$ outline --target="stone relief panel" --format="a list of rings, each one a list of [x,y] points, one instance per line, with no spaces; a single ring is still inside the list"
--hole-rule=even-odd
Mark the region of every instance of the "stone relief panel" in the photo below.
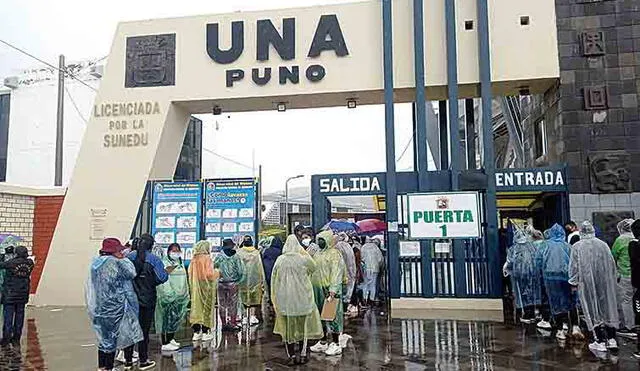
[[[598,152],[589,155],[589,167],[592,193],[615,193],[632,192],[630,172],[630,155],[623,151],[611,151],[607,152]]]
[[[128,37],[126,43],[126,64],[125,87],[129,88],[142,87],[167,86],[175,85],[175,44],[176,34],[161,34],[159,35],[152,35]]]

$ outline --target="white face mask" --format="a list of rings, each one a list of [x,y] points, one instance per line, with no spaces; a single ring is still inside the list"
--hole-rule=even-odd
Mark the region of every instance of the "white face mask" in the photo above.
[[[171,252],[169,255],[172,260],[177,260],[181,258],[182,256],[181,252]]]
[[[311,238],[306,238],[301,241],[301,242],[304,247],[308,247],[309,246],[311,242]]]

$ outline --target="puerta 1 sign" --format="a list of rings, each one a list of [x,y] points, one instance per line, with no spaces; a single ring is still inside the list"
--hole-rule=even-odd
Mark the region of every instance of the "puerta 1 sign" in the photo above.
[[[338,19],[335,14],[320,16],[313,38],[310,42],[308,51],[304,51],[306,57],[312,62],[306,66],[294,65],[280,66],[276,69],[271,67],[255,67],[250,70],[229,68],[226,72],[226,87],[233,87],[236,83],[240,83],[244,80],[246,75],[251,75],[251,79],[257,86],[263,86],[270,83],[273,75],[277,75],[277,80],[280,85],[290,84],[299,84],[302,67],[303,78],[315,83],[323,80],[327,72],[324,66],[318,63],[314,63],[323,53],[333,51],[337,57],[344,57],[350,54]],[[281,34],[270,19],[263,19],[257,20],[255,37],[256,43],[256,59],[257,63],[269,61],[270,48],[273,47],[283,62],[295,60],[298,52],[296,48],[296,18],[282,18]],[[233,21],[231,25],[231,46],[223,50],[220,45],[221,24],[217,23],[206,24],[206,46],[209,57],[218,64],[228,65],[237,61],[244,52],[246,39],[250,40],[245,33],[245,21]],[[228,32],[227,28],[222,32]]]
[[[436,193],[408,194],[409,228],[409,238],[414,239],[444,239],[467,238],[476,238],[481,237],[479,205],[479,194],[475,192],[458,192],[454,193]]]

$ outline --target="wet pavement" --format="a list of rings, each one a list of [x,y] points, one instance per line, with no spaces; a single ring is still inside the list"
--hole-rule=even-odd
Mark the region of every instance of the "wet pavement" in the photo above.
[[[441,320],[393,320],[389,325],[385,316],[370,312],[359,318],[347,320],[344,330],[354,337],[340,357],[312,356],[310,364],[298,368],[308,370],[354,370],[358,369],[381,370],[399,369],[418,370],[639,370],[639,363],[632,359],[633,344],[619,337],[620,349],[617,355],[609,355],[602,361],[591,354],[584,343],[559,345],[554,338],[541,336],[534,327],[527,328],[499,323]],[[13,349],[0,349],[0,370],[97,370],[95,337],[83,308],[29,308],[20,352]],[[159,336],[152,334],[152,358],[159,362],[156,370],[287,370],[296,368],[286,366],[285,353],[279,338],[272,334],[268,323],[234,334],[219,333],[210,344],[191,344],[191,332],[185,327],[176,336],[184,347],[177,352],[165,355],[160,354]]]

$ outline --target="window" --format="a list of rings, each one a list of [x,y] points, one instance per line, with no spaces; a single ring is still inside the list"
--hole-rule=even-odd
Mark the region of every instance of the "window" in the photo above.
[[[545,122],[543,119],[535,124],[535,130],[534,134],[535,138],[535,155],[536,159],[545,156],[547,153],[547,147],[548,145],[547,140],[547,136]]]
[[[8,151],[9,118],[10,108],[10,94],[0,94],[0,182],[6,181],[6,175]]]

